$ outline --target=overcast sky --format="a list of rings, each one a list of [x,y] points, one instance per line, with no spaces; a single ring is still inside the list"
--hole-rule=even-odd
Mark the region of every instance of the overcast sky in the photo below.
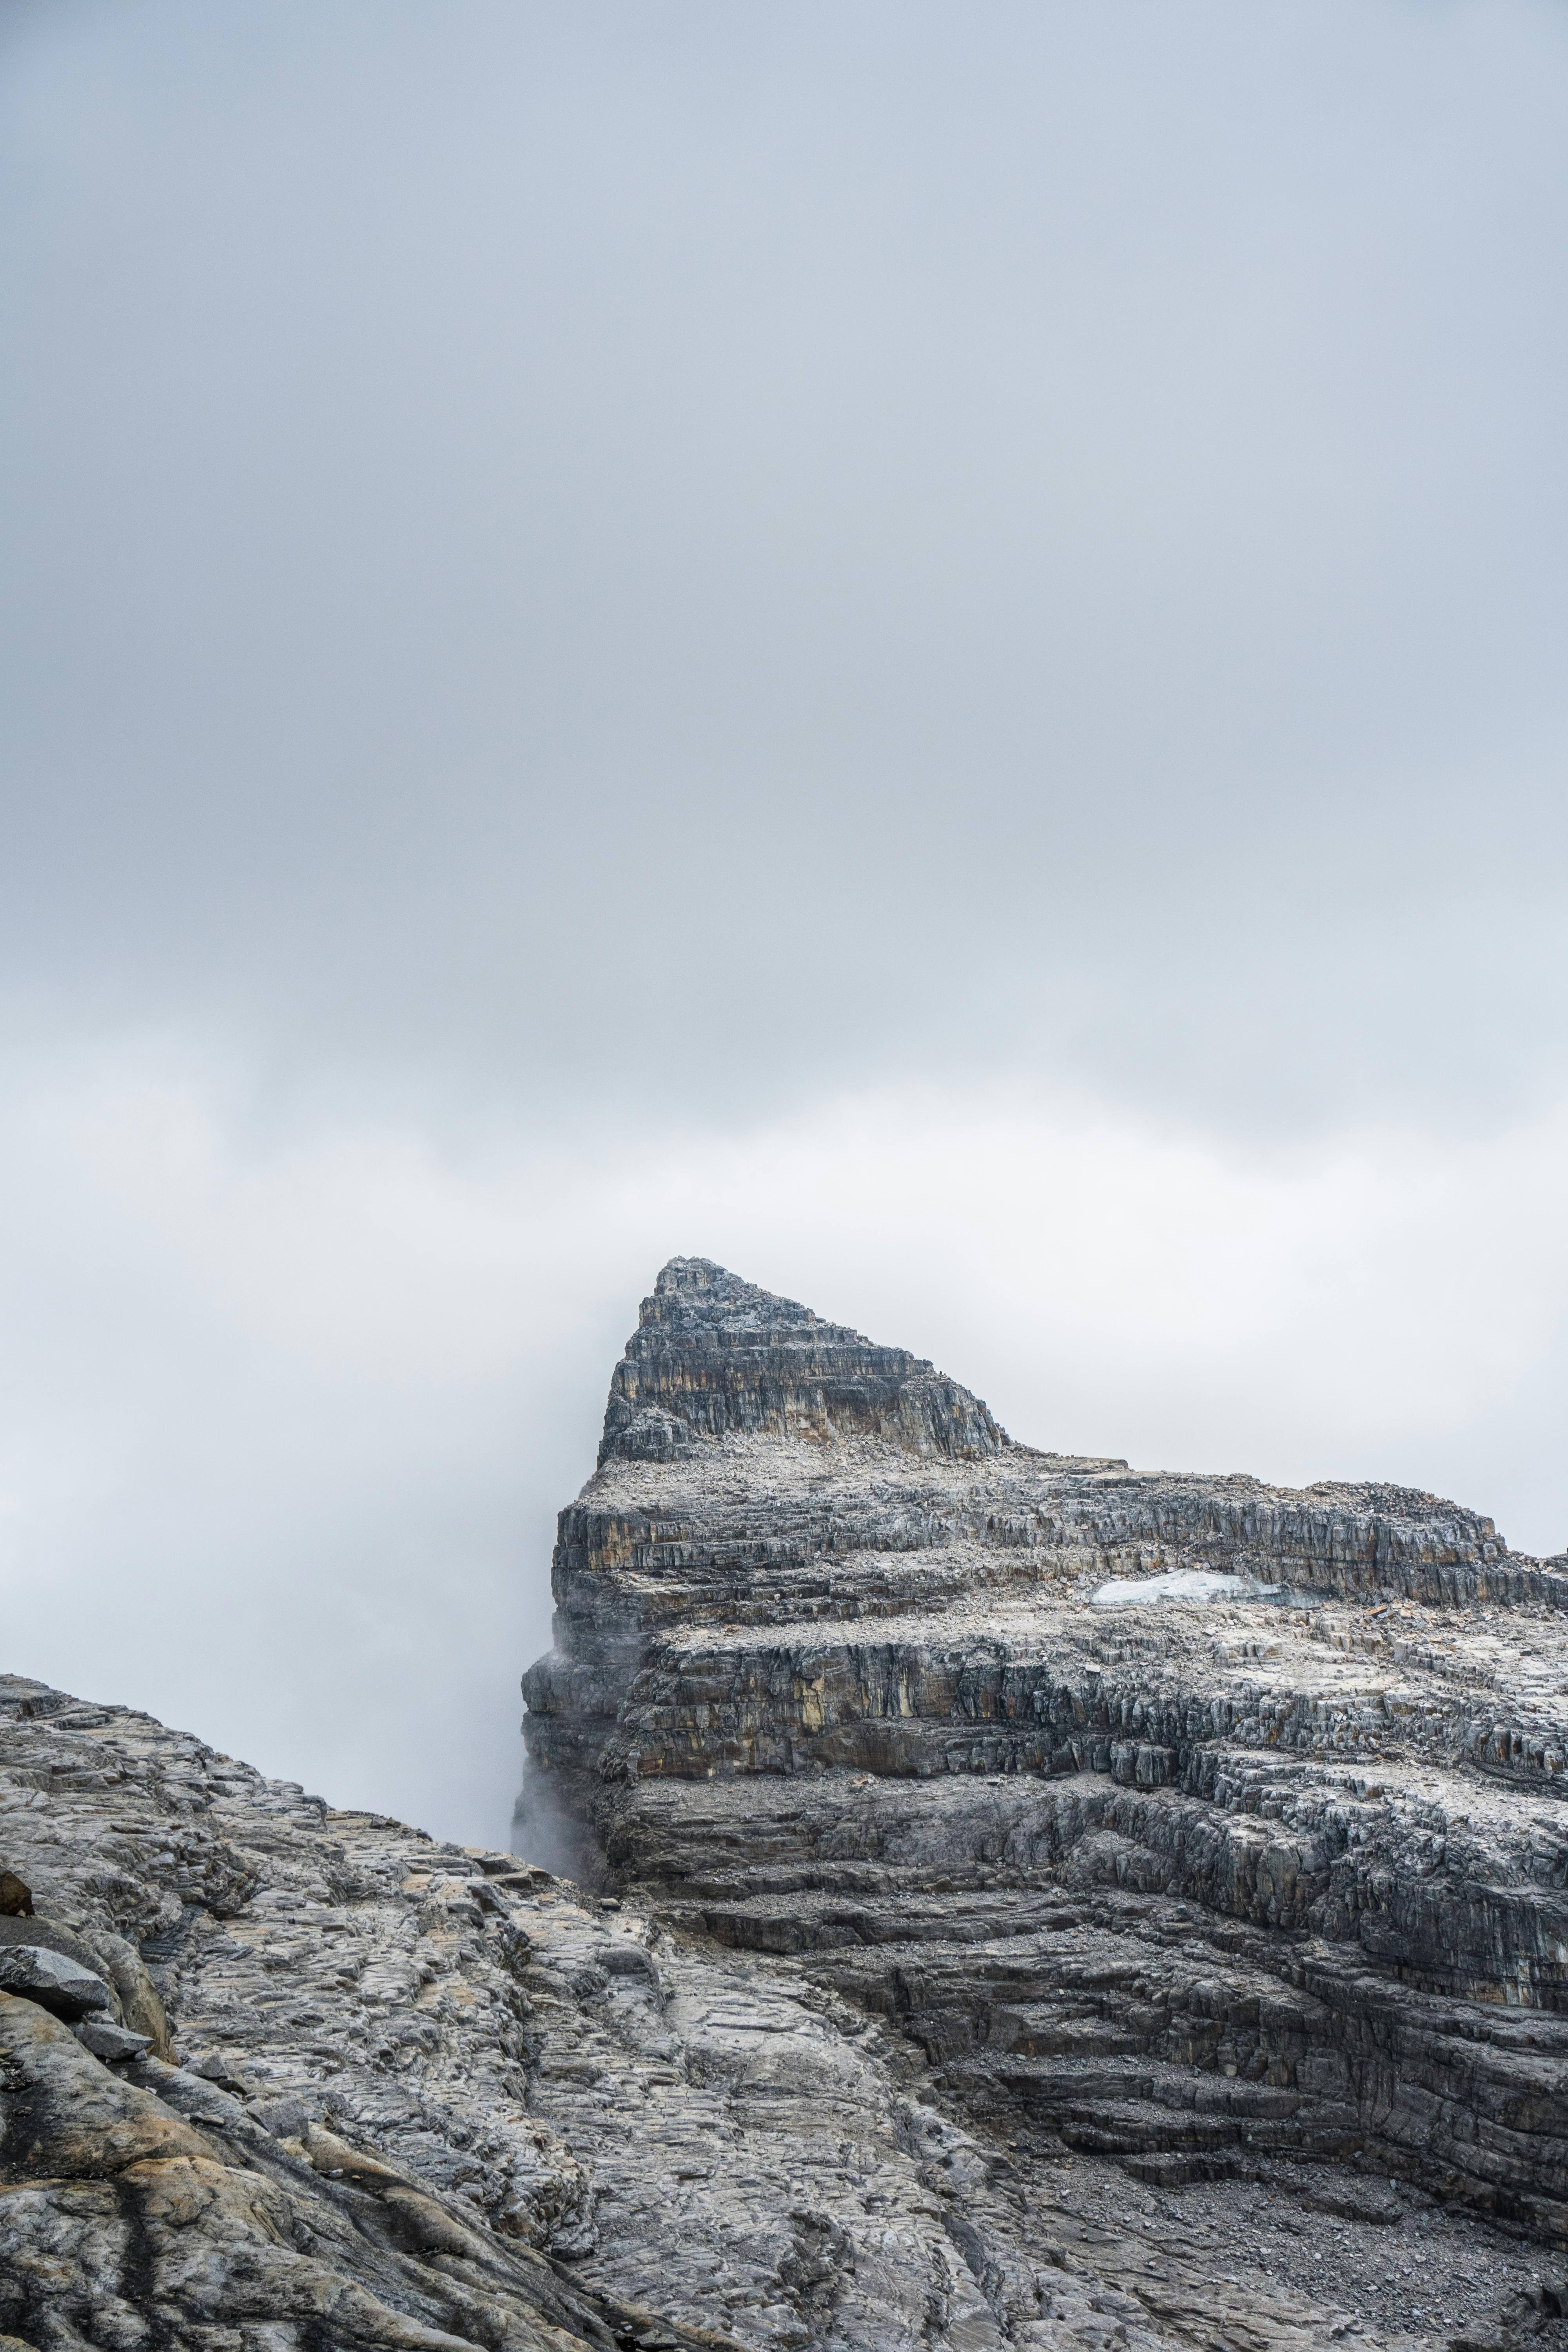
[[[1289,1480],[1382,1475],[1459,1496],[1532,1551],[1568,1544],[1568,15],[1553,3],[751,5],[5,0],[0,26],[0,1563],[7,1667],[146,1706],[326,1795],[502,1843],[517,1770],[518,1671],[547,1639],[552,1519],[590,1469],[610,1368],[660,1263],[696,1251],[942,1362],[1029,1441]]]

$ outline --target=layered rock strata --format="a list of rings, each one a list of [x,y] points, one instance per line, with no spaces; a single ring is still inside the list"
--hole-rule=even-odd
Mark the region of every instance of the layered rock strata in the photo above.
[[[1246,1477],[1161,1476],[1014,1444],[982,1404],[920,1360],[870,1343],[698,1259],[666,1267],[613,1381],[598,1470],[559,1522],[556,1648],[524,1676],[532,1784],[581,1825],[583,1869],[712,1947],[773,1958],[905,2039],[925,2098],[1023,2163],[1093,2159],[1165,2196],[1326,2163],[1558,2245],[1568,2234],[1568,1563],[1513,1554],[1488,1519],[1436,1497],[1381,1485],[1279,1491]]]
[[[1137,2352],[1196,2341],[1303,2352],[1344,2324],[1317,2291],[1297,2224],[1260,2202],[1250,2227],[1279,2242],[1279,2275],[1262,2292],[1236,2268],[1233,2214],[1195,2202],[1176,2220],[1122,2212],[1089,2163],[1071,2190],[1043,2197],[1020,2155],[932,2103],[905,2036],[784,1961],[730,1950],[494,1853],[447,1846],[391,1820],[334,1810],[142,1717],[11,1677],[0,1684],[0,1850],[25,1898],[1,1949],[62,1958],[0,1999],[0,2345],[5,2351],[444,2352],[698,2352],[700,2347],[869,2347],[955,2352],[1124,2344]],[[1391,2226],[1421,2232],[1419,2250],[1485,2305],[1542,2320],[1549,2294],[1521,2248],[1478,2250],[1443,2220],[1384,2199],[1382,2211],[1330,2223],[1380,2260]],[[1327,2176],[1313,2179],[1314,2211],[1337,2211]]]
[[[390,1820],[334,1810],[141,1716],[14,1678],[0,1684],[0,1851],[28,1906],[6,1916],[5,1950],[56,1953],[93,1981],[0,1993],[0,2347],[5,2351],[387,2352],[694,2352],[714,2347],[919,2352],[1302,2352],[1345,2338],[1415,2352],[1435,2297],[1465,2320],[1437,2340],[1491,2347],[1551,2340],[1557,2291],[1533,2249],[1421,2197],[1310,2161],[1178,2191],[1137,2185],[1097,2156],[1041,2159],[1028,2135],[962,2121],[901,2026],[817,1980],[798,1959],[731,1948],[634,1903],[594,1898],[506,1855],[448,1846]]]
[[[537,1778],[582,1837],[594,1888],[305,1795],[126,1707],[88,1705],[20,1677],[0,1681],[0,2352],[1310,2352],[1329,2343],[1485,2352],[1563,2341],[1563,2148],[1560,1563],[1520,1561],[1469,1514],[1378,1489],[1280,1497],[1242,1481],[1160,1481],[1017,1448],[953,1382],[699,1264],[668,1268],[613,1393],[604,1464],[563,1523],[561,1654],[530,1676]],[[1102,1575],[1248,1574],[1203,1610],[1086,1600]]]

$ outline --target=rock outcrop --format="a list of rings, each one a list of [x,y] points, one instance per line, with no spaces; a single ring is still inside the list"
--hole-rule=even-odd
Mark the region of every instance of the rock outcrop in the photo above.
[[[1162,1479],[1017,1446],[955,1382],[698,1261],[671,1265],[614,1381],[601,1466],[560,1524],[558,1651],[529,1673],[530,1796],[578,1840],[578,1881],[326,1803],[131,1711],[0,1678],[0,2352],[1309,2352],[1335,2342],[1468,2352],[1563,2342],[1564,2037],[1563,1564],[1520,1559],[1473,1514],[1389,1488],[1273,1492],[1246,1479]]]
[[[531,1797],[579,1825],[581,1872],[705,1948],[759,1957],[901,2038],[921,2099],[1048,2186],[1076,2159],[1168,2198],[1247,2181],[1279,2192],[1324,2165],[1436,2204],[1484,2237],[1500,2226],[1558,2248],[1568,2232],[1568,1573],[1510,1551],[1489,1520],[1435,1496],[1380,1485],[1279,1491],[1246,1476],[1161,1476],[1014,1444],[982,1403],[918,1358],[873,1344],[699,1259],[667,1265],[613,1381],[597,1472],[559,1521],[556,1647],[524,1676]],[[1350,2280],[1341,2317],[1399,2315],[1432,2341],[1440,2312]],[[1004,2286],[992,2298],[1004,2329],[1038,2325]]]

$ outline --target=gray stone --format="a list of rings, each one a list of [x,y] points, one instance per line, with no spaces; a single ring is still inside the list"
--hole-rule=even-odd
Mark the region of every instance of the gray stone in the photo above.
[[[73,2029],[77,2040],[94,2055],[108,2063],[120,2063],[138,2059],[151,2048],[151,2038],[107,2022],[89,2018],[79,2021]]]
[[[163,2352],[609,2351],[867,2352],[1277,2352],[1563,2343],[1558,2224],[1563,2126],[1558,1568],[1519,1560],[1473,1513],[1384,1487],[1282,1495],[1244,1480],[1139,1479],[1120,1463],[1031,1453],[933,1369],[686,1260],[666,1271],[611,1403],[604,1465],[562,1522],[560,1655],[530,1675],[534,1770],[596,1876],[591,1887],[312,1799],[142,1715],[0,1675],[0,1799],[9,1861],[64,1935],[111,1973],[129,2026],[156,2003],[165,2045],[108,2069],[36,2000],[0,1999],[0,2342]],[[1092,1604],[1100,1583],[1192,1567],[1289,1590],[1203,1609]]]
[[[111,2006],[111,1988],[97,1974],[76,1960],[41,1943],[0,1944],[0,1990],[38,2003],[61,2018],[73,2021]]]
[[[270,2135],[279,2138],[298,2138],[304,2133],[311,2120],[309,2107],[301,2098],[290,2095],[279,2098],[253,2100],[247,2108],[251,2118]]]

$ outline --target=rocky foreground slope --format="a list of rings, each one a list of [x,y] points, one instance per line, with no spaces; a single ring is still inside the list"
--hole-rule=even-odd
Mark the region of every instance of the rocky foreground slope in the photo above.
[[[0,2352],[296,2352],[745,2347],[745,2352],[1305,2352],[1329,2343],[1494,2347],[1563,2342],[1565,2173],[1563,1562],[1521,1561],[1471,1514],[1390,1489],[1276,1494],[1246,1480],[1161,1480],[1020,1448],[953,1382],[696,1261],[673,1262],[615,1377],[600,1468],[561,1522],[559,1649],[528,1675],[531,1798],[578,1836],[577,1881],[307,1797],[135,1712],[0,1677]],[[1211,1600],[1091,1599],[1101,1584],[1207,1576]]]

